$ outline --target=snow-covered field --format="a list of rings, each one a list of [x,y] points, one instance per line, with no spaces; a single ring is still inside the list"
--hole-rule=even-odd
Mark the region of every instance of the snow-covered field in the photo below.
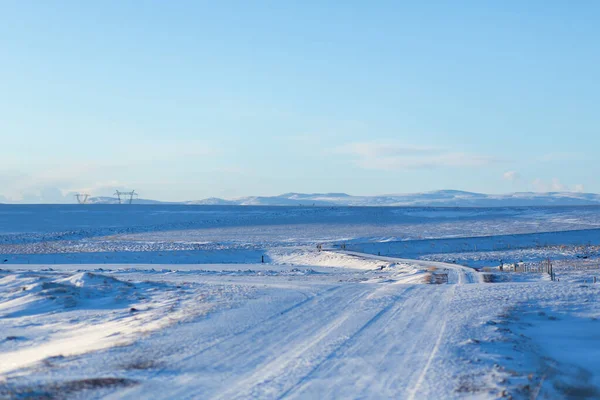
[[[150,398],[181,399],[212,398],[375,398],[428,399],[465,398],[600,398],[600,321],[600,284],[594,284],[594,277],[600,278],[600,207],[442,208],[347,207],[249,207],[153,205],[5,206],[0,209],[0,398]],[[557,278],[554,282],[546,272],[530,272],[550,258]],[[528,273],[499,269],[500,259],[505,266],[516,263]]]

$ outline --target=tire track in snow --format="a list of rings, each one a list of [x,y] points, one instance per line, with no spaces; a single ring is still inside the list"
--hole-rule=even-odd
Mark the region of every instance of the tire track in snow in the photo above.
[[[392,320],[402,309],[402,304],[399,303],[400,298],[413,289],[415,288],[412,286],[406,288],[395,300],[381,310],[371,318],[359,329],[347,339],[343,342],[317,364],[293,386],[280,395],[277,399],[282,399],[292,394],[296,391],[302,389],[302,386],[312,378],[326,362],[336,357],[344,351],[352,342],[357,340],[362,335],[372,326],[383,318],[386,314],[390,314],[389,319]],[[389,324],[389,320],[385,325]]]
[[[318,328],[315,334],[310,336],[306,340],[302,340],[292,347],[286,346],[284,352],[257,368],[253,369],[249,376],[245,377],[224,393],[220,394],[215,397],[223,399],[256,397],[253,392],[257,389],[263,391],[268,391],[267,385],[274,381],[280,376],[284,375],[286,367],[295,361],[301,360],[303,355],[319,345],[331,334],[343,325],[350,317],[351,312],[345,311],[342,315],[336,317],[337,313],[331,313],[331,317],[336,318],[324,327]],[[346,303],[350,307],[362,298],[364,298],[371,294],[369,291],[365,290],[347,299]],[[245,395],[240,395],[241,391]],[[345,305],[342,309],[346,309]]]
[[[347,344],[359,336],[372,325],[378,321],[395,306],[399,309],[399,303],[393,300],[374,314],[370,312],[365,321],[359,324],[358,329],[354,326],[346,327],[368,301],[380,292],[387,290],[386,284],[367,294],[365,293],[357,298],[364,300],[360,302],[353,301],[349,302],[351,308],[322,328],[314,335],[297,344],[291,349],[255,370],[248,376],[224,393],[220,394],[216,397],[221,399],[242,398],[281,398],[296,387],[297,383],[285,390],[286,385],[298,379],[294,375],[300,375],[300,382]],[[394,298],[396,299],[413,288],[408,286]],[[307,368],[311,369],[305,373],[301,371]],[[297,368],[287,368],[291,365]],[[283,390],[284,394],[278,394]]]
[[[421,285],[413,285],[414,290],[395,299],[396,306],[366,327],[364,331],[349,341],[330,357],[324,361],[292,389],[280,397],[299,398],[406,398],[413,391],[423,398],[430,398],[421,391],[438,352],[444,346],[445,332],[445,313],[451,302],[457,286]]]
[[[185,362],[199,356],[224,342],[257,328],[261,325],[269,322],[288,314],[314,300],[329,294],[330,295],[341,289],[343,287],[341,286],[335,286],[317,294],[310,296],[303,293],[306,297],[305,299],[281,311],[275,313],[265,319],[257,321],[249,326],[245,327],[245,328],[222,337],[209,343],[204,343],[205,345],[200,349],[195,351],[191,354],[180,359],[180,362]],[[156,369],[152,376],[156,377],[165,371],[167,367]]]
[[[442,325],[437,339],[434,347],[430,354],[427,362],[425,366],[420,375],[416,384],[410,392],[408,399],[410,400],[414,400],[416,395],[422,384],[430,367],[433,360],[437,354],[441,344],[443,337],[445,333],[446,325],[447,321],[445,320]]]
[[[436,341],[434,347],[430,353],[426,364],[420,374],[416,384],[409,392],[408,400],[414,400],[416,395],[420,388],[434,359],[438,352],[442,342],[445,333],[447,321],[445,318],[441,327]]]
[[[430,353],[426,363],[421,372],[413,388],[409,391],[408,400],[416,400],[416,395],[420,389],[425,379],[433,361],[437,355],[441,346],[444,337],[446,332],[446,327],[448,319],[445,316],[444,318],[435,343]],[[454,297],[456,290],[456,286],[454,286],[449,294],[450,298]]]
[[[299,348],[303,349],[310,345],[310,340],[303,340],[304,337],[325,336],[329,332],[323,332],[322,320],[334,319],[334,325],[338,326],[341,321],[339,315],[344,311],[372,292],[367,285],[358,284],[336,286],[339,290],[331,290],[327,295],[317,296],[286,313],[279,313],[267,323],[262,323],[237,335],[228,338],[206,350],[189,357],[182,369],[201,369],[206,377],[215,372],[230,371],[224,379],[221,372],[221,387],[228,388],[225,393],[219,393],[219,388],[210,389],[216,382],[208,380],[200,391],[175,393],[177,398],[196,398],[216,389],[210,398],[233,398],[240,392],[247,391],[256,381],[252,376],[264,376],[268,367],[275,368],[285,357]],[[218,363],[206,365],[205,359],[219,359]],[[256,375],[257,368],[263,371],[263,375]]]

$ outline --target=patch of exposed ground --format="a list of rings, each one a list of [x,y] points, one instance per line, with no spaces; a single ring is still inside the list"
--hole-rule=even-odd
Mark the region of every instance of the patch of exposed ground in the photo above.
[[[22,386],[14,386],[10,384],[0,384],[0,399],[7,399],[50,400],[69,398],[70,396],[79,395],[84,396],[85,392],[103,390],[111,390],[133,386],[137,384],[137,381],[129,379],[113,377],[100,377],[98,378],[92,378],[53,382],[38,385]]]

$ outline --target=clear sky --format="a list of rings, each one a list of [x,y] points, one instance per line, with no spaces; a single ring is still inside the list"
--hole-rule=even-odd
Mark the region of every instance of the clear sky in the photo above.
[[[600,166],[596,161],[600,146],[600,1],[351,1],[174,1],[152,0],[60,1],[4,0],[0,2],[0,128],[2,155],[0,159],[0,201],[72,202],[72,191],[85,191],[95,195],[110,195],[117,189],[136,189],[143,198],[175,200],[279,194],[285,192],[345,192],[358,195],[417,192],[441,189],[455,189],[493,193],[554,190],[600,192]]]

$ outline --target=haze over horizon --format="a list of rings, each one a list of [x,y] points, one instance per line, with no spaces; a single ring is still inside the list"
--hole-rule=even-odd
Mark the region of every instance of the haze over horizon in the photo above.
[[[159,199],[151,199],[137,196],[132,199],[134,204],[175,205],[227,205],[246,206],[250,205],[271,206],[368,206],[427,207],[482,207],[579,206],[600,205],[600,194],[571,192],[518,192],[502,194],[488,194],[454,190],[438,190],[418,193],[392,193],[368,196],[357,196],[345,193],[304,193],[292,192],[271,196],[246,196],[231,198],[208,197],[201,199],[190,199],[175,201],[166,201]],[[87,204],[129,204],[130,197],[122,192],[120,200],[116,195],[110,196],[103,196],[75,195],[65,198],[65,201],[54,203],[37,203],[9,202],[0,204]]]
[[[0,14],[1,85],[0,120],[4,151],[0,161],[0,203],[72,203],[75,191],[110,197],[115,190],[136,189],[143,198],[170,201],[196,200],[211,197],[275,196],[285,192],[316,193],[342,192],[360,195],[425,192],[445,188],[481,193],[544,192],[600,192],[595,150],[600,147],[599,83],[596,70],[600,62],[600,2],[584,1],[576,3],[537,1],[490,3],[460,1],[444,4],[347,3],[307,1],[300,4],[229,2],[55,2],[5,1]]]

